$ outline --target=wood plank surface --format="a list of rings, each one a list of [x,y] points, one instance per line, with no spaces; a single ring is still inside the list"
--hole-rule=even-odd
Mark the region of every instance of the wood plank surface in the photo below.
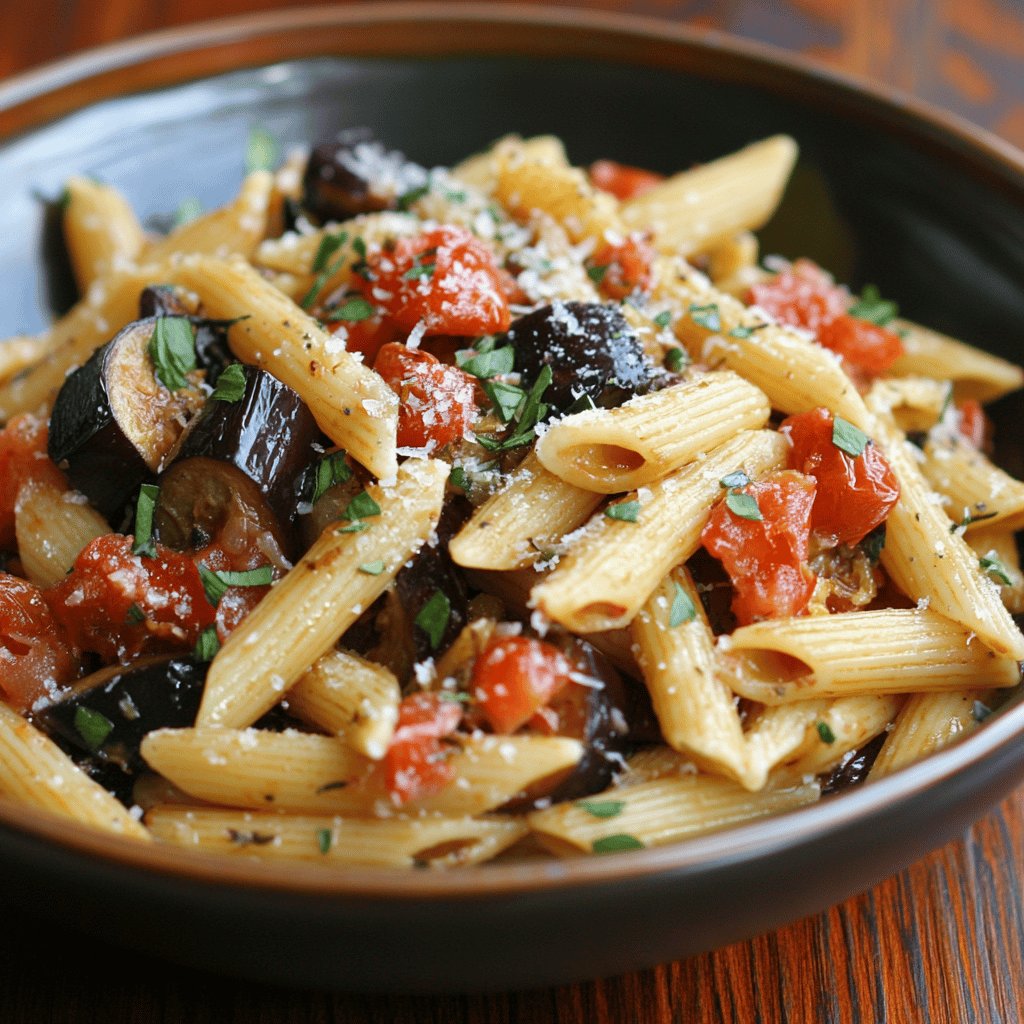
[[[1016,1024],[1024,1018],[1024,789],[962,837],[867,893],[782,930],[705,955],[622,977],[543,991],[438,997],[390,997],[291,991],[222,979],[167,964],[6,911],[0,931],[0,1024],[264,1024],[412,1024],[417,1021],[444,1024],[719,1024]],[[743,0],[590,0],[589,6],[632,11],[725,29],[802,51],[822,62],[904,88],[981,123],[1024,147],[1024,9],[1014,0],[793,0],[777,3]],[[146,31],[223,15],[301,5],[301,0],[43,0],[29,5],[0,0],[0,77],[91,46]]]

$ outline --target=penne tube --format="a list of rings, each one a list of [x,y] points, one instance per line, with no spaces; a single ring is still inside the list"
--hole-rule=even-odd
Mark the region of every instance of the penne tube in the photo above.
[[[776,210],[798,155],[797,145],[790,136],[778,135],[752,144],[734,153],[672,176],[644,193],[623,203],[619,211],[623,221],[630,230],[652,230],[656,244],[665,253],[687,255],[721,242],[741,231],[762,227]]]
[[[887,408],[898,428],[905,433],[916,432],[927,432],[939,421],[950,400],[950,382],[914,376],[903,378],[888,378],[875,381],[872,387],[868,404]]]
[[[783,789],[766,789],[757,793],[750,793],[733,781],[699,773],[668,775],[622,789],[612,789],[585,800],[564,803],[530,814],[526,821],[552,851],[561,855],[663,845],[691,836],[712,832],[758,818],[776,814],[815,802],[821,793],[817,784],[811,783]],[[600,818],[586,808],[614,802],[618,810],[611,816],[604,807]]]
[[[692,578],[683,567],[667,574],[635,617],[630,630],[639,650],[638,660],[664,739],[674,749],[686,755],[704,770],[724,774],[751,789],[744,739],[732,692],[718,677],[714,637]]]
[[[0,795],[21,805],[39,808],[92,827],[142,840],[150,838],[147,831],[114,796],[87,775],[45,735],[0,700]]]
[[[769,773],[779,764],[796,753],[806,742],[809,727],[818,721],[827,710],[832,702],[826,699],[803,701],[780,705],[760,707],[751,717],[746,724],[744,736],[747,758],[747,769],[752,788],[761,790],[768,782]]]
[[[156,839],[181,846],[262,860],[304,861],[333,865],[365,865],[402,868],[419,867],[447,868],[476,864],[491,859],[524,836],[529,829],[521,819],[497,816],[483,819],[430,817],[407,819],[366,820],[343,817],[254,813],[203,807],[156,806],[147,813],[146,822]]]
[[[1016,535],[1009,530],[999,527],[984,528],[988,525],[984,523],[964,536],[969,545],[988,568],[986,573],[999,587],[1001,598],[1008,611],[1015,616],[1024,612],[1024,573],[1022,573]]]
[[[327,652],[355,620],[387,587],[409,557],[420,548],[435,529],[440,513],[449,467],[437,460],[407,461],[401,468],[393,487],[371,486],[367,492],[381,511],[346,527],[329,526],[311,548],[232,633],[210,665],[197,724],[246,727],[280,700],[310,664]],[[380,573],[371,574],[359,567],[383,561]]]
[[[769,705],[826,697],[908,693],[962,688],[968,680],[979,689],[1015,686],[1021,674],[1015,659],[997,656],[963,626],[931,611],[919,609],[885,609],[773,620],[741,627],[721,644],[726,681],[740,696]]]
[[[710,372],[678,385],[635,398],[614,409],[594,409],[563,418],[552,425],[537,442],[536,455],[545,468],[563,480],[578,487],[608,495],[633,490],[667,475],[744,430],[763,427],[771,413],[765,394],[731,372]]]
[[[601,495],[566,482],[545,468],[532,451],[511,474],[508,483],[479,506],[449,544],[449,553],[456,564],[467,568],[513,570],[531,565],[556,546],[563,537],[585,523],[601,501]]]
[[[76,176],[69,179],[65,187],[66,200],[63,213],[63,233],[74,276],[80,292],[84,294],[93,282],[105,277],[113,271],[130,266],[139,256],[145,243],[143,230],[132,208],[118,190],[90,179]]]
[[[182,253],[205,254],[223,259],[236,254],[251,259],[267,231],[267,224],[274,177],[268,171],[254,171],[245,178],[237,197],[227,205],[180,226],[144,250],[142,258],[148,262],[160,262]]]
[[[987,529],[998,526],[1011,531],[1024,528],[1024,484],[993,464],[984,454],[957,436],[929,439],[924,448],[924,457],[920,464],[921,470],[931,488],[946,499],[945,507],[950,519],[957,523],[964,523],[968,532],[983,527]]]
[[[901,332],[904,353],[886,372],[892,376],[901,377],[911,375],[952,381],[957,398],[973,398],[981,402],[988,402],[1020,388],[1024,383],[1024,370],[1012,363],[935,331],[904,320],[897,320],[892,326]]]
[[[809,777],[823,774],[843,763],[845,759],[883,732],[895,718],[903,701],[903,697],[869,695],[838,698],[829,702],[806,727],[804,741],[771,775],[772,787],[798,785]]]
[[[210,803],[259,810],[272,809],[294,813],[336,813],[360,816],[390,816],[398,813],[433,812],[453,816],[478,814],[501,806],[537,782],[572,768],[580,759],[584,749],[578,741],[562,737],[530,736],[479,736],[454,740],[447,763],[454,769],[455,780],[438,793],[396,807],[389,799],[380,774],[373,771],[374,764],[337,738],[289,731],[278,733],[253,729],[239,730],[203,726],[194,729],[162,729],[149,733],[140,748],[148,765],[186,793]]]
[[[537,136],[525,140],[515,135],[509,135],[499,140],[487,150],[467,158],[454,167],[451,172],[453,177],[486,193],[494,193],[496,178],[501,161],[513,153],[518,160],[558,167],[569,167],[564,146],[560,139],[553,135]]]
[[[401,695],[398,681],[390,670],[344,650],[332,650],[320,657],[299,678],[288,694],[289,711],[303,720],[327,732],[338,735],[355,750],[371,759],[380,759],[386,752],[394,732]]]
[[[712,504],[723,492],[721,478],[740,469],[752,480],[784,464],[788,445],[781,435],[768,431],[744,431],[706,456],[627,498],[640,505],[634,522],[599,514],[590,521],[550,575],[532,589],[531,601],[543,614],[574,632],[589,633],[627,626],[669,569],[689,558],[697,548]]]
[[[971,688],[942,693],[924,693],[911,695],[906,701],[884,743],[880,752],[869,773],[869,780],[884,777],[945,747],[955,740],[975,730],[978,726],[977,705],[989,699],[989,691]]]
[[[858,392],[834,353],[815,342],[806,332],[770,320],[766,314],[711,286],[706,278],[679,260],[663,260],[658,266],[654,298],[678,305],[689,314],[674,321],[675,333],[694,359],[715,368],[724,365],[767,394],[773,408],[794,415],[823,405],[870,434],[873,430],[872,420]]]
[[[0,384],[4,384],[45,357],[49,344],[46,334],[37,336],[16,336],[0,341]]]
[[[324,433],[381,480],[393,478],[397,466],[396,439],[398,401],[396,395],[378,375],[358,361],[291,300],[274,289],[252,268],[241,261],[223,262],[201,256],[183,258],[175,267],[174,280],[200,295],[206,315],[222,319],[242,319],[232,326],[229,340],[234,353],[244,361],[268,370],[303,397]]]

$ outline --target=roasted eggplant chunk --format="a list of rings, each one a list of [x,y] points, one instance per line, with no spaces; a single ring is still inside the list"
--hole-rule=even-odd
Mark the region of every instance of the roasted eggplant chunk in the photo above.
[[[182,432],[187,421],[201,407],[204,397],[199,387],[190,383],[172,392],[157,379],[148,349],[158,319],[148,318],[128,325],[67,378],[56,399],[50,423],[49,455],[58,465],[66,463],[68,479],[108,518],[115,518],[144,480],[154,475]]]
[[[202,547],[227,530],[247,525],[272,535],[279,549],[287,555],[294,554],[291,530],[297,503],[297,482],[315,454],[314,445],[321,436],[312,414],[295,392],[266,372],[249,366],[242,369],[246,383],[241,398],[233,402],[211,399],[195,419],[172,462],[160,478],[160,492],[155,519],[157,535],[161,542],[180,551]]]
[[[597,404],[608,407],[619,405],[643,388],[648,380],[649,372],[638,337],[615,306],[580,302],[554,302],[517,319],[506,334],[515,351],[514,367],[522,376],[524,388],[532,386],[545,366],[550,366],[553,378],[542,399],[555,410],[563,412],[585,394]]]
[[[312,217],[321,222],[344,220],[356,215],[397,208],[399,197],[415,185],[425,183],[427,176],[425,170],[411,163],[399,152],[386,150],[368,129],[358,128],[341,132],[334,141],[314,147],[308,161],[303,182],[303,207]]]
[[[129,666],[114,666],[88,677],[75,687],[69,696],[37,713],[35,717],[46,730],[60,737],[66,744],[89,755],[99,762],[115,765],[128,774],[133,774],[145,768],[139,753],[140,743],[148,731],[165,727],[179,728],[192,725],[199,707],[208,665],[191,657],[141,659]]]

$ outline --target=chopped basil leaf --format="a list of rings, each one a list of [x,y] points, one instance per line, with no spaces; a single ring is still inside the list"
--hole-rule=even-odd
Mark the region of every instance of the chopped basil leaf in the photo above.
[[[311,269],[318,274],[310,288],[301,300],[300,305],[307,310],[313,306],[320,293],[329,280],[338,272],[347,255],[343,252],[338,253],[337,258],[331,261],[331,257],[342,247],[347,238],[347,231],[341,231],[332,235],[323,236]]]
[[[940,410],[938,420],[940,423],[944,421],[953,403],[954,393],[954,388],[952,382],[950,382]]]
[[[564,411],[563,415],[567,416],[582,412],[596,409],[597,407],[590,395],[585,393],[570,404]]]
[[[383,559],[379,559],[359,565],[359,571],[365,574],[373,576],[377,576],[383,573],[385,566]]]
[[[515,351],[510,345],[502,348],[483,351],[478,349],[477,354],[464,358],[457,357],[457,362],[460,368],[465,372],[480,379],[489,379],[494,376],[509,374],[513,371]]]
[[[330,851],[332,844],[332,832],[330,828],[322,828],[317,831],[317,842],[320,853],[325,855]]]
[[[360,297],[353,297],[328,312],[328,319],[332,321],[342,321],[356,323],[372,318],[376,313],[376,309],[367,299]]]
[[[406,280],[413,280],[432,277],[436,267],[434,263],[415,265],[403,273],[402,278]]]
[[[516,418],[517,432],[504,440],[477,435],[476,441],[488,451],[499,452],[509,450],[530,443],[535,437],[535,426],[547,412],[547,406],[539,399],[554,378],[550,365],[544,365],[536,381],[520,407]]]
[[[721,486],[728,488],[740,488],[746,486],[751,482],[745,471],[737,470],[720,479]]]
[[[220,579],[217,573],[201,563],[198,567],[200,577],[208,602],[216,608],[229,586]]]
[[[336,233],[325,234],[321,239],[311,267],[312,272],[317,273],[325,269],[330,263],[332,258],[337,251],[345,242],[347,238],[347,233],[344,229]]]
[[[516,411],[525,398],[525,393],[521,388],[498,381],[488,380],[483,385],[485,392],[491,400],[502,421],[507,423],[512,419]]]
[[[830,726],[825,721],[818,721],[816,728],[821,741],[827,744],[832,744],[836,741],[836,737]]]
[[[194,656],[200,661],[206,662],[212,661],[220,648],[220,643],[215,626],[210,626],[201,633],[197,641],[194,651]]]
[[[752,521],[762,521],[763,517],[761,513],[755,495],[731,490],[726,494],[725,503],[729,510],[736,516]]]
[[[677,374],[689,361],[687,354],[681,347],[675,347],[668,350],[664,358],[664,364],[667,370]]]
[[[233,363],[224,369],[218,377],[212,397],[216,400],[233,403],[238,401],[243,397],[246,386],[246,378],[244,368],[240,363]]]
[[[696,609],[692,600],[679,583],[675,583],[673,600],[670,609],[668,623],[669,628],[675,628],[684,623],[692,621],[696,618]]]
[[[215,608],[228,589],[233,586],[248,587],[270,585],[273,581],[273,568],[269,565],[246,571],[238,572],[224,570],[213,571],[200,562],[199,573],[208,600]]]
[[[873,284],[869,284],[864,287],[861,297],[847,311],[850,316],[867,321],[883,328],[893,321],[898,315],[898,305],[894,302],[882,299],[878,288]]]
[[[580,800],[575,802],[574,806],[597,818],[606,819],[614,817],[621,813],[627,802],[620,800]]]
[[[379,505],[365,490],[350,500],[341,517],[348,520],[360,520],[379,515],[382,510]]]
[[[653,321],[655,325],[662,329],[666,329],[670,326],[672,318],[672,313],[668,309],[654,316]]]
[[[633,501],[623,502],[607,506],[604,511],[605,516],[611,519],[634,523],[637,522],[640,509],[640,503],[637,499]]]
[[[101,713],[81,705],[76,710],[74,718],[74,725],[75,729],[89,748],[95,751],[101,747],[114,728],[114,724]]]
[[[355,533],[365,531],[370,525],[364,521],[357,520],[344,527],[338,529],[336,532],[341,533]]]
[[[980,568],[987,574],[992,576],[1002,584],[1008,586],[1012,586],[1013,582],[1009,574],[1007,569],[1001,561],[995,551],[990,551],[985,555],[979,558],[979,562]]]
[[[718,305],[713,303],[705,305],[690,305],[689,310],[690,317],[696,325],[713,332],[720,332],[722,325]]]
[[[975,515],[967,511],[963,519],[957,523],[951,524],[950,533],[954,533],[958,530],[964,529],[971,524],[981,522],[993,518],[999,514],[998,512],[988,512]]]
[[[868,534],[860,543],[861,548],[872,564],[877,563],[885,546],[886,538],[886,525],[882,523]]]
[[[468,490],[470,483],[468,476],[465,470],[462,466],[454,466],[449,475],[449,482],[454,486],[464,491]]]
[[[414,621],[417,626],[426,633],[432,650],[436,650],[442,639],[449,622],[451,610],[451,603],[442,590],[435,590],[432,596],[421,608]]]
[[[440,700],[452,703],[460,703],[467,704],[472,703],[473,698],[469,693],[461,691],[446,690],[442,690],[437,692]]]
[[[592,844],[592,852],[599,854],[643,849],[645,844],[635,837],[624,833],[610,835],[594,840]]]
[[[336,484],[346,482],[352,477],[352,472],[346,460],[346,452],[338,451],[333,453],[326,455],[317,463],[313,493],[310,501],[314,505],[326,491]]]
[[[863,452],[869,441],[868,436],[856,427],[838,415],[834,415],[833,420],[832,443],[838,448],[852,457],[859,457]]]
[[[245,165],[248,173],[263,170],[272,170],[278,160],[279,149],[276,139],[265,129],[257,127],[250,130],[245,156]]]
[[[417,201],[430,192],[430,184],[425,184],[411,189],[399,196],[397,200],[397,206],[400,211],[406,211]]]
[[[132,603],[127,611],[125,620],[127,624],[140,624],[145,621],[146,617],[140,606],[136,603]]]
[[[604,279],[610,266],[608,265],[596,265],[587,268],[587,275],[596,285],[600,286]]]
[[[196,358],[193,328],[187,317],[169,317],[161,316],[156,318],[148,349],[158,381],[172,391],[185,387],[188,382],[185,375],[196,369]]]
[[[737,325],[728,332],[728,336],[740,339],[746,339],[752,336],[755,332],[769,325],[765,323],[753,326]]]
[[[152,484],[142,484],[140,489],[136,504],[134,532],[134,539],[132,547],[132,553],[140,556],[155,557],[155,546],[152,534],[153,515],[159,494],[159,486]]]
[[[202,215],[203,211],[202,205],[198,199],[194,197],[190,197],[183,200],[177,208],[173,216],[173,222],[172,227],[177,228],[192,222]]]

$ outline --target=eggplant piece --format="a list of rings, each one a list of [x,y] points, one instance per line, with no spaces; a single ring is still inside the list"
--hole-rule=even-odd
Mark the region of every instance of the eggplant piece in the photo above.
[[[228,343],[228,329],[233,321],[216,320],[196,315],[196,310],[187,305],[178,289],[170,285],[147,286],[140,294],[139,305],[140,317],[171,316],[188,317],[195,331],[195,345],[197,365],[206,372],[206,382],[214,385],[221,372],[235,360]]]
[[[545,366],[550,367],[554,378],[543,394],[543,401],[558,411],[564,411],[585,394],[600,406],[611,407],[619,405],[647,386],[650,374],[640,341],[617,307],[595,303],[573,302],[554,302],[515,320],[506,335],[515,350],[514,368],[521,374],[524,388],[531,387]]]
[[[842,791],[866,780],[876,760],[887,737],[888,733],[884,731],[862,747],[847,754],[840,763],[822,778],[822,796]]]
[[[297,485],[314,454],[314,445],[322,437],[311,412],[296,393],[265,371],[245,365],[245,390],[236,403],[210,399],[191,425],[169,467],[162,473],[154,524],[159,541],[178,550],[203,547],[224,530],[248,526],[272,536],[280,550],[287,555],[294,551],[291,529],[297,510]]]
[[[182,297],[172,285],[154,285],[144,288],[139,297],[139,317],[145,319],[160,316],[190,316],[194,311],[185,304]]]
[[[69,480],[108,518],[116,517],[144,480],[151,478],[178,440],[188,419],[201,407],[204,397],[200,389],[191,385],[172,392],[157,380],[148,349],[157,319],[151,318],[132,322],[67,378],[57,397],[51,416],[48,453],[55,463],[65,464]]]
[[[142,659],[128,666],[114,666],[89,676],[74,687],[70,695],[36,713],[35,719],[45,729],[76,750],[86,754],[97,763],[113,765],[130,776],[146,768],[138,749],[147,732],[163,727],[178,728],[193,725],[200,703],[209,664],[190,657],[175,656]]]
[[[341,132],[333,142],[316,146],[309,157],[303,180],[303,208],[319,222],[341,221],[360,214],[396,209],[400,195],[427,181],[426,170],[406,160],[402,153],[388,150],[364,127]]]

